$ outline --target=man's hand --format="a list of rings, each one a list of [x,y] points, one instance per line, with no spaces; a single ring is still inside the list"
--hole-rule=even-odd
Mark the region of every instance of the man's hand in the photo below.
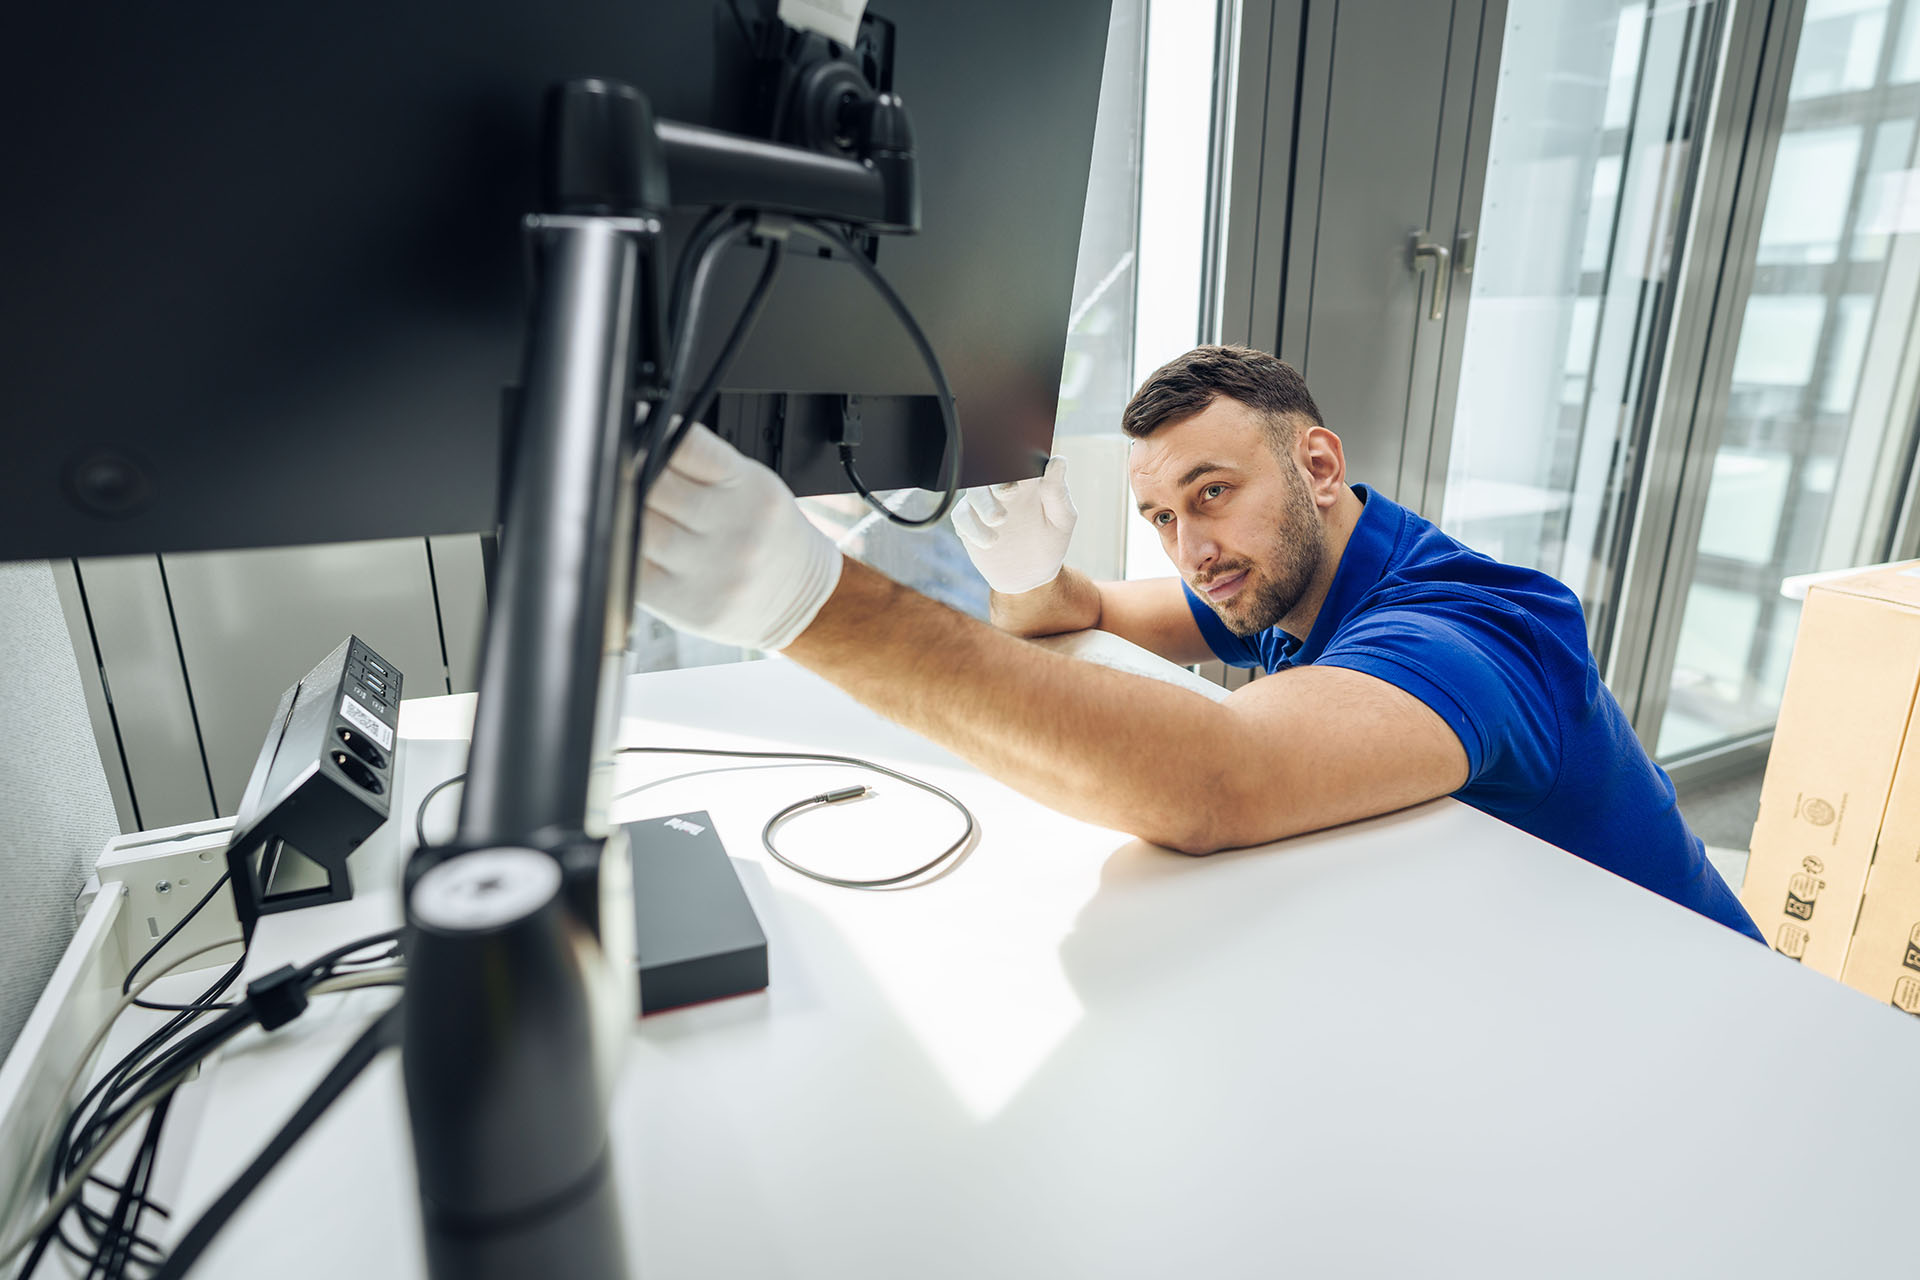
[[[994,592],[1009,595],[1024,593],[1052,583],[1062,568],[1077,516],[1067,488],[1065,458],[1051,457],[1042,477],[969,491],[966,501],[955,508],[952,521],[971,560]]]
[[[744,456],[704,426],[695,425],[654,485],[642,515],[640,603],[672,626],[719,642],[768,651],[783,649],[806,629],[839,584],[843,559],[834,544],[801,514],[789,489],[772,470]]]

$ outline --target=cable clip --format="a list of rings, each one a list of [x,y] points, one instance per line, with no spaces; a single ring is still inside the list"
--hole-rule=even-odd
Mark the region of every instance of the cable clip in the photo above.
[[[308,1006],[305,974],[291,966],[282,967],[247,984],[247,998],[263,1030],[272,1031],[300,1016]]]

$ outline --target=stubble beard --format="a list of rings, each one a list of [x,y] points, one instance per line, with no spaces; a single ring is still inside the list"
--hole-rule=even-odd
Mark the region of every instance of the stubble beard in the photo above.
[[[1248,583],[1223,606],[1211,606],[1224,624],[1239,637],[1252,637],[1274,626],[1298,604],[1318,574],[1325,556],[1324,536],[1318,513],[1304,481],[1289,466],[1286,470],[1288,492],[1281,522],[1268,549],[1265,569],[1251,560],[1212,574],[1211,581],[1245,570],[1249,573]]]

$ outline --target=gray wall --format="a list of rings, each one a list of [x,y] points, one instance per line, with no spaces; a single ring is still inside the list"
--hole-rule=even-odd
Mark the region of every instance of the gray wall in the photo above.
[[[51,568],[45,563],[0,564],[0,717],[10,748],[0,752],[0,1060],[10,1048],[73,933],[75,897],[106,840],[121,832],[100,761],[74,655]]]

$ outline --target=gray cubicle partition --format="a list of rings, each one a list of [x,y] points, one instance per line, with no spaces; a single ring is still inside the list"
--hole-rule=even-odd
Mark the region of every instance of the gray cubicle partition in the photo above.
[[[0,1061],[4,1059],[72,936],[74,898],[105,841],[116,834],[116,794],[95,759],[91,709],[95,699],[63,635],[64,592],[45,562],[0,563],[0,650],[7,662],[0,674],[0,719],[12,732],[14,749],[0,757],[0,943]]]
[[[122,826],[131,831],[233,813],[279,694],[350,633],[357,634],[404,672],[409,697],[473,690],[486,591],[476,536],[403,539],[307,547],[87,559],[58,564],[66,617],[89,700],[102,763],[114,785]]]

